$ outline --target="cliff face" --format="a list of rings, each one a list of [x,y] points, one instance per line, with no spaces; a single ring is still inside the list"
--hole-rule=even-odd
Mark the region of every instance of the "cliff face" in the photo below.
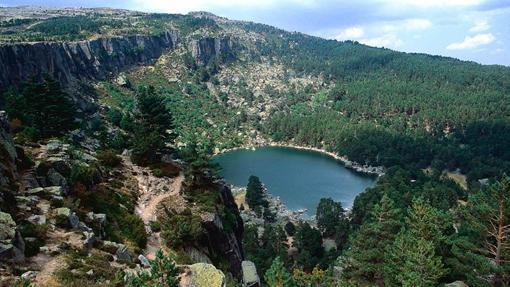
[[[212,58],[217,57],[223,62],[227,62],[232,61],[235,57],[233,50],[233,41],[229,38],[218,38],[207,37],[199,39],[190,41],[190,47],[192,54],[192,56],[196,59],[197,63],[203,65],[208,63]]]
[[[155,36],[141,36],[137,35],[106,38],[100,38],[95,40],[74,42],[47,42],[8,44],[0,45],[0,91],[4,90],[13,85],[18,86],[21,82],[29,79],[34,76],[38,78],[45,74],[49,75],[60,81],[62,85],[66,86],[78,80],[103,80],[125,68],[139,64],[146,64],[159,57],[164,51],[175,47],[177,40],[177,32],[165,32]]]
[[[222,202],[225,207],[233,216],[228,223],[224,220],[222,220],[218,214],[214,214],[214,216],[202,216],[203,222],[202,224],[206,232],[207,243],[210,257],[223,258],[229,263],[230,270],[235,277],[242,278],[242,267],[241,265],[244,257],[242,249],[242,235],[244,230],[244,226],[230,189],[225,183],[221,182],[217,187],[219,192]],[[230,225],[227,228],[226,224]]]
[[[19,160],[16,149],[11,137],[9,123],[6,115],[4,111],[0,111],[0,188],[6,188],[13,184],[19,177],[17,169],[17,164]]]

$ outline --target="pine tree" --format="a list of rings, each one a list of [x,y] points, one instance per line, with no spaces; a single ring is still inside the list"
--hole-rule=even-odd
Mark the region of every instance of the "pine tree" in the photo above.
[[[336,228],[340,223],[340,221],[346,221],[345,212],[340,202],[336,202],[330,198],[321,198],[316,213],[316,217],[317,225],[325,237],[326,236],[330,236],[334,234]]]
[[[319,230],[312,227],[306,222],[299,225],[296,232],[294,236],[294,240],[293,245],[298,249],[298,253],[296,257],[296,263],[306,271],[311,271],[314,267],[318,265],[322,259],[324,254],[324,249],[322,245],[322,238],[321,234]]]
[[[268,207],[268,203],[264,196],[264,190],[260,179],[256,176],[251,175],[249,179],[246,192],[246,201],[249,205],[250,209],[255,210],[258,208],[262,208],[262,207],[266,208]]]
[[[140,164],[147,164],[158,161],[156,155],[167,147],[168,144],[172,144],[176,136],[173,131],[174,127],[173,118],[166,106],[165,98],[157,93],[153,87],[141,88],[136,95],[136,105],[137,111],[135,115],[137,125],[135,131],[133,153],[133,159]]]
[[[412,207],[405,220],[406,224],[404,228],[400,231],[394,243],[388,247],[385,253],[386,263],[384,267],[385,279],[386,285],[414,286],[418,287],[435,286],[440,278],[444,275],[446,271],[440,257],[437,254],[438,247],[443,244],[446,238],[444,234],[447,224],[446,216],[422,199],[418,198],[413,200]]]
[[[510,286],[510,177],[504,176],[501,180],[469,197],[468,203],[461,211],[462,222],[457,233],[454,237],[452,251],[455,257],[447,262],[452,266],[455,275],[466,280],[470,286]]]
[[[11,119],[16,119],[20,120],[24,128],[35,129],[37,135],[44,138],[61,135],[76,126],[74,119],[76,115],[76,109],[70,97],[61,88],[58,82],[47,76],[41,82],[34,78],[26,83],[21,94],[11,90],[6,96],[6,109]]]
[[[395,208],[392,200],[385,194],[378,205],[376,205],[369,221],[363,224],[355,235],[351,240],[352,244],[351,248],[346,255],[347,259],[344,264],[345,269],[344,276],[348,280],[360,283],[365,282],[383,285],[383,268],[386,263],[384,254],[387,247],[391,245],[400,229],[399,210]]]
[[[435,254],[435,245],[430,241],[425,240],[421,238],[416,238],[412,232],[404,230],[399,235],[392,246],[388,250],[386,254],[387,264],[385,267],[385,281],[387,286],[398,286],[421,287],[437,286],[437,282],[446,272],[440,257]]]
[[[264,277],[266,282],[269,287],[295,287],[295,284],[290,273],[288,273],[279,257],[276,257],[273,262],[270,268],[266,272]]]

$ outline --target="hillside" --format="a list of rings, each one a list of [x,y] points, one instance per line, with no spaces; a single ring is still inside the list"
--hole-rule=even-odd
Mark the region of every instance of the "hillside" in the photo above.
[[[278,254],[296,281],[318,280],[315,286],[352,283],[380,285],[384,280],[401,280],[397,259],[390,258],[392,273],[378,275],[379,260],[389,248],[404,259],[410,249],[439,270],[432,285],[460,280],[479,285],[487,275],[496,274],[494,285],[508,283],[508,231],[494,239],[487,228],[473,225],[470,214],[489,214],[500,206],[500,227],[508,223],[510,205],[507,200],[493,195],[509,193],[505,174],[510,173],[510,67],[490,66],[443,57],[399,52],[366,46],[356,42],[330,40],[285,31],[262,24],[230,20],[201,11],[186,15],[154,14],[108,9],[53,9],[22,7],[0,9],[0,108],[7,111],[2,116],[2,198],[1,240],[0,259],[9,262],[0,269],[7,286],[26,271],[38,271],[34,282],[44,287],[54,281],[63,286],[98,285],[124,286],[119,274],[132,274],[155,258],[156,249],[175,256],[154,259],[172,261],[166,280],[186,273],[180,285],[199,279],[203,268],[218,275],[231,286],[242,281],[246,259],[254,262],[261,278],[278,265],[272,262]],[[342,209],[332,229],[319,226],[318,238],[336,241],[334,251],[312,250],[313,242],[302,243],[318,234],[308,223],[298,224],[295,237],[265,212],[257,215],[264,225],[244,225],[229,187],[214,175],[209,156],[233,147],[264,145],[275,142],[322,149],[346,157],[360,165],[384,167],[386,173],[373,188],[359,195],[350,213]],[[482,275],[465,272],[467,268],[494,261],[489,254],[471,262],[460,255],[471,252],[462,244],[484,239],[503,248],[496,270],[482,270]],[[432,230],[438,238],[415,238],[417,233],[408,232],[419,219],[426,220],[420,228]],[[300,239],[296,245],[299,255],[287,257],[287,236]],[[42,266],[48,263],[73,269],[48,275]],[[364,243],[374,245],[374,254],[363,258]],[[472,210],[470,202],[484,202],[485,210]],[[415,239],[425,251],[411,248]],[[380,242],[369,242],[372,236],[384,237]],[[130,284],[145,277],[138,273]],[[62,248],[63,237],[71,242]],[[159,278],[144,278],[154,283]],[[458,186],[450,177],[464,184]]]

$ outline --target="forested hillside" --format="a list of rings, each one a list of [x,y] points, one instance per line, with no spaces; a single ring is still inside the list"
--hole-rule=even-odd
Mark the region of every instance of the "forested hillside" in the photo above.
[[[6,19],[0,23],[0,101],[1,115],[0,277],[4,286],[179,286],[240,286],[254,283],[269,287],[348,286],[441,286],[453,282],[475,286],[509,286],[510,280],[510,69],[421,54],[411,54],[283,31],[266,25],[230,20],[203,12],[186,15],[152,14],[110,9],[79,9],[38,11],[35,7],[31,17]],[[374,186],[359,194],[350,210],[329,198],[321,200],[314,220],[302,221],[276,215],[261,180],[254,175],[246,188],[246,202],[238,206],[229,188],[219,177],[210,157],[228,148],[266,145],[274,143],[312,147],[335,153],[363,166],[381,166],[384,171]],[[43,48],[51,57],[37,56]]]

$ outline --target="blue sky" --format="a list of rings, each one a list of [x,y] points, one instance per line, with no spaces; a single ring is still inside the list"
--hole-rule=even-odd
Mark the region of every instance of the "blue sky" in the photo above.
[[[246,20],[268,24],[291,31],[297,31],[327,38],[342,40],[355,40],[372,46],[385,47],[400,51],[425,53],[448,56],[488,64],[500,64],[510,66],[510,0],[361,0],[355,1],[323,0],[153,0],[39,0],[0,0],[0,5],[32,5],[101,7],[105,6],[155,12],[184,13],[191,11],[207,11],[233,19]]]

